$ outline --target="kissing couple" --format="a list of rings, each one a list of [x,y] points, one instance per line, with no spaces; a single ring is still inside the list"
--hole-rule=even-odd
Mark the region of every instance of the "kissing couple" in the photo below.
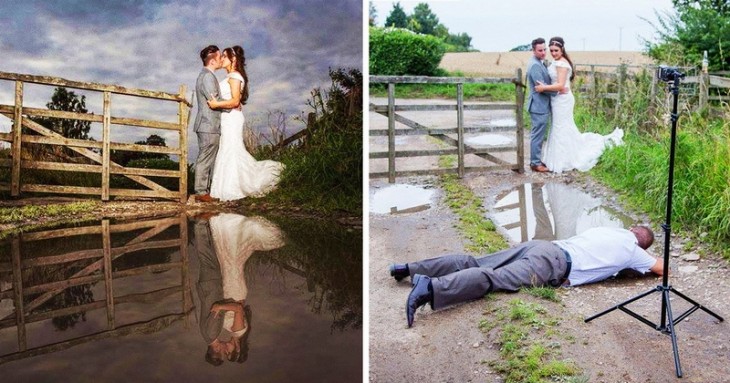
[[[243,138],[243,129],[245,120],[242,109],[249,97],[249,84],[243,47],[237,45],[220,51],[216,45],[209,45],[199,53],[204,66],[197,79],[195,90],[198,111],[194,123],[194,131],[197,135],[199,152],[195,168],[195,200],[201,202],[229,201],[241,199],[250,196],[262,196],[274,189],[277,185],[284,167],[282,163],[270,160],[257,161],[245,148]],[[220,69],[225,69],[228,75],[219,83],[214,72]]]

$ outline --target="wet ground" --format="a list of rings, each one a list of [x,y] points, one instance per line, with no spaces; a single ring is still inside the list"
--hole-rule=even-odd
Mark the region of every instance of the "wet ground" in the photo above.
[[[378,191],[391,188],[386,179],[370,180],[370,205],[397,207],[391,211],[370,211],[369,296],[370,328],[369,333],[370,381],[504,382],[503,377],[491,370],[487,362],[500,359],[496,336],[479,330],[479,321],[488,319],[487,302],[477,301],[436,311],[427,307],[417,311],[413,328],[406,328],[405,303],[411,287],[407,279],[399,283],[388,275],[388,264],[414,261],[446,254],[464,253],[465,240],[455,228],[457,218],[444,202],[444,192],[438,188],[435,177],[410,177],[396,179],[399,188],[420,188],[431,193],[427,200],[389,199]],[[730,333],[727,322],[730,291],[730,268],[727,262],[711,252],[701,238],[688,238],[672,234],[670,252],[670,285],[727,320],[722,323],[701,310],[692,313],[675,328],[683,377],[677,380],[670,337],[618,310],[585,324],[584,319],[640,294],[655,290],[662,283],[660,278],[627,274],[600,283],[557,290],[561,303],[539,302],[561,320],[556,329],[562,338],[551,344],[562,358],[574,361],[583,373],[580,381],[615,383],[620,382],[662,383],[675,381],[696,382],[730,382]],[[488,217],[497,223],[499,231],[513,244],[535,238],[556,239],[568,237],[594,226],[625,226],[645,223],[655,230],[658,238],[649,253],[662,256],[664,239],[659,223],[625,208],[616,194],[581,173],[571,172],[560,175],[534,173],[527,170],[524,174],[502,171],[467,174],[463,181],[483,201]],[[660,323],[661,295],[651,293],[628,307],[654,323]],[[438,166],[438,157],[398,159],[397,170],[433,168]],[[398,150],[419,150],[435,143],[417,136],[398,137]],[[455,127],[455,113],[434,113],[425,120],[416,118],[429,126]],[[671,295],[672,308],[676,316],[692,307],[678,296]],[[532,299],[526,293],[506,294],[491,294],[492,302],[505,302],[515,298]],[[370,137],[371,151],[387,150],[387,141],[382,137]],[[378,159],[369,161],[371,172],[386,171],[388,162]],[[371,123],[381,130],[387,125],[387,118],[371,114]],[[510,118],[504,115],[479,116],[464,117],[489,121]],[[488,144],[499,145],[500,138],[488,138]],[[510,133],[497,131],[488,134],[510,137]],[[406,210],[414,205],[421,208],[412,211]]]
[[[107,220],[83,226],[30,233],[0,243],[0,373],[4,381],[51,382],[62,378],[71,381],[244,381],[273,382],[288,381],[321,382],[360,381],[362,374],[362,258],[361,254],[362,232],[319,220],[283,218],[246,217],[239,214],[223,213],[190,219],[184,214],[147,220]],[[235,310],[222,309],[217,317],[210,312],[215,305],[235,304],[242,308],[240,317]],[[223,345],[206,360],[208,344]],[[15,307],[23,307],[24,316],[16,315]]]
[[[494,336],[480,332],[478,323],[485,318],[486,302],[477,301],[437,311],[425,307],[417,312],[413,328],[407,330],[404,312],[406,298],[410,289],[409,281],[395,282],[386,269],[391,262],[408,262],[451,253],[464,253],[464,240],[454,228],[456,218],[443,201],[443,192],[433,187],[433,178],[422,177],[403,180],[404,184],[423,187],[434,192],[429,209],[407,214],[370,214],[370,380],[376,382],[415,380],[458,382],[503,382],[502,378],[488,367],[486,361],[499,359],[499,347]],[[676,380],[670,337],[617,310],[585,324],[583,320],[639,294],[655,289],[661,282],[660,278],[622,273],[615,279],[595,284],[558,290],[561,303],[540,302],[553,314],[563,319],[556,330],[565,338],[554,343],[563,358],[575,361],[589,382],[667,382]],[[476,194],[482,197],[489,216],[499,223],[499,230],[513,243],[540,237],[562,238],[599,225],[622,226],[633,224],[648,224],[658,231],[659,224],[623,208],[612,193],[589,179],[572,174],[554,175],[505,173],[467,176],[464,181]],[[726,261],[706,252],[700,241],[677,237],[671,240],[670,282],[677,290],[727,319],[727,298],[730,294],[730,269]],[[678,348],[685,382],[730,382],[730,332],[726,321],[719,323],[712,317],[699,309],[676,326]],[[650,295],[629,307],[656,324],[660,321],[660,293]],[[677,296],[672,296],[672,306],[675,317],[689,309],[690,305]],[[657,231],[657,240],[649,252],[660,257],[663,250],[663,234]],[[495,303],[515,299],[515,294],[492,294]],[[388,184],[376,180],[370,188],[385,188]],[[531,299],[526,294],[516,293],[518,298]]]

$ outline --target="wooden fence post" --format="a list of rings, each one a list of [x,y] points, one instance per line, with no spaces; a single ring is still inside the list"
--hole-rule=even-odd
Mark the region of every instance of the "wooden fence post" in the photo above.
[[[627,64],[621,64],[617,69],[617,100],[615,106],[615,114],[619,115],[622,106],[625,81],[627,72]]]
[[[12,163],[11,176],[11,196],[16,197],[20,195],[20,181],[21,159],[22,133],[22,122],[23,118],[22,114],[23,94],[23,83],[20,81],[16,81],[15,86],[14,124],[13,127],[13,138],[11,150]]]
[[[25,319],[25,306],[23,298],[23,284],[21,258],[21,253],[20,249],[21,243],[19,236],[15,236],[12,240],[11,246],[12,258],[12,264],[13,270],[12,274],[13,282],[13,291],[15,311],[19,351],[25,351],[27,348],[27,341]]]
[[[184,101],[186,93],[186,85],[182,84],[179,89],[179,95],[182,100],[178,102],[179,106],[179,121],[180,125],[179,138],[179,146],[180,150],[179,167],[180,173],[179,184],[180,202],[184,204],[187,200],[187,187],[188,180],[187,163],[188,148],[187,139],[188,141],[187,132],[190,107],[187,111],[185,109],[186,105]]]
[[[705,108],[708,104],[709,94],[709,74],[704,71],[700,73],[699,80],[699,109],[701,110]]]
[[[591,65],[591,70],[592,92],[592,101],[595,105],[598,99],[598,92],[599,94],[597,78],[595,69],[595,65]]]
[[[522,75],[522,69],[518,67],[516,74],[515,90],[516,94],[516,106],[515,110],[516,116],[516,143],[517,169],[518,173],[524,173],[524,159],[525,155],[524,150],[524,121],[523,117],[524,113],[525,95],[525,90]]]
[[[111,111],[111,94],[108,90],[103,93],[103,110],[102,145],[102,184],[101,197],[102,201],[108,201],[110,198],[109,188],[110,188],[110,139]]]
[[[394,105],[395,101],[394,90],[395,84],[389,81],[388,86],[388,183],[395,183],[395,107]]]
[[[114,312],[114,299],[113,286],[112,263],[111,235],[110,222],[107,218],[102,221],[102,234],[103,256],[103,264],[105,285],[106,303],[108,327],[109,331],[115,329]]]
[[[464,157],[465,153],[464,142],[464,123],[463,112],[464,108],[463,101],[463,83],[457,83],[457,143],[458,147],[457,151],[458,163],[458,168],[457,170],[459,178],[463,178],[465,169],[464,168]]]

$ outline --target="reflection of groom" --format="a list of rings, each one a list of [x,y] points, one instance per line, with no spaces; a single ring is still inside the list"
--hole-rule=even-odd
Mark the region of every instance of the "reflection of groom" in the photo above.
[[[530,166],[531,170],[538,172],[549,172],[549,170],[541,160],[541,154],[543,141],[546,133],[551,107],[550,103],[551,95],[556,92],[545,92],[539,93],[535,91],[537,81],[547,84],[551,84],[551,80],[547,70],[542,61],[545,57],[546,53],[545,42],[544,38],[537,38],[531,42],[533,55],[529,60],[527,72],[527,79],[529,91],[528,102],[528,109],[531,119],[531,135]]]
[[[199,152],[195,167],[195,200],[203,202],[211,202],[217,200],[209,195],[213,168],[218,150],[220,138],[221,110],[213,110],[208,107],[207,100],[212,97],[218,97],[220,93],[220,88],[214,71],[221,68],[221,53],[218,47],[210,44],[199,53],[204,65],[196,81],[197,113],[194,124],[194,131],[197,135],[198,140]]]

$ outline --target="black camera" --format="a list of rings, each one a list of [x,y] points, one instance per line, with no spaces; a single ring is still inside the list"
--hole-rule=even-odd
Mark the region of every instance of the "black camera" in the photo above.
[[[656,73],[656,77],[662,81],[668,82],[673,81],[678,78],[680,79],[685,77],[684,73],[680,72],[678,68],[662,65],[660,65],[657,69]]]

